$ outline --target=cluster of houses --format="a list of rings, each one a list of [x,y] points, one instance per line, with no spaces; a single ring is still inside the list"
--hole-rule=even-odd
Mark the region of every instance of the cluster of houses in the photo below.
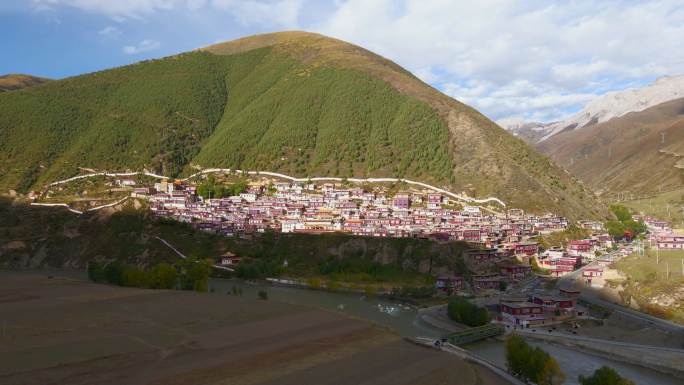
[[[568,224],[565,218],[553,215],[539,216],[526,215],[520,210],[510,210],[504,215],[485,214],[479,207],[467,206],[460,209],[446,207],[450,203],[441,193],[401,192],[391,196],[381,189],[374,191],[367,191],[359,187],[346,188],[333,184],[291,183],[285,182],[268,185],[252,184],[242,194],[216,199],[203,199],[197,196],[195,187],[176,182],[163,181],[156,184],[154,188],[134,188],[133,196],[147,198],[155,215],[189,223],[196,228],[229,236],[241,236],[268,231],[287,233],[311,233],[342,232],[358,235],[382,237],[419,237],[445,241],[452,240],[464,240],[478,247],[489,248],[511,245],[515,247],[533,247],[536,253],[536,246],[525,246],[523,240],[536,235],[565,229]]]
[[[505,295],[501,296],[499,301],[498,308],[500,313],[499,321],[524,328],[536,325],[540,325],[555,322],[586,316],[586,309],[577,305],[580,291],[575,289],[566,289],[562,288],[551,293],[545,292],[533,293],[527,296]]]
[[[539,216],[527,215],[521,210],[512,209],[502,214],[491,214],[471,205],[459,208],[441,194],[430,192],[401,192],[391,195],[383,187],[370,191],[357,187],[350,188],[334,184],[290,183],[253,183],[239,195],[213,199],[204,199],[196,194],[196,187],[177,182],[161,181],[152,188],[135,188],[132,195],[148,199],[150,208],[155,215],[189,223],[196,228],[228,236],[243,237],[266,231],[285,233],[314,233],[337,232],[376,237],[418,237],[444,241],[457,240],[466,241],[473,248],[464,252],[464,261],[473,274],[467,278],[452,274],[438,275],[435,285],[438,291],[449,294],[460,291],[479,292],[493,291],[502,292],[510,285],[521,285],[534,279],[531,268],[535,263],[556,278],[574,271],[589,261],[599,260],[595,267],[585,269],[582,273],[600,277],[604,264],[610,263],[609,257],[597,257],[596,251],[611,246],[612,239],[608,235],[597,235],[585,240],[572,241],[563,249],[540,250],[536,236],[566,229],[569,224],[565,218],[552,215]],[[502,297],[499,308],[503,321],[519,325],[531,325],[560,317],[577,316],[576,298],[579,293],[559,292],[555,293],[538,293],[524,298]],[[580,226],[601,234],[602,223],[585,221]],[[222,263],[237,264],[239,257],[228,255],[222,257]]]
[[[649,231],[649,237],[648,239],[650,243],[660,249],[671,250],[684,250],[684,236],[675,233],[668,222],[648,216],[641,217],[639,216],[635,216],[635,220],[643,220]]]

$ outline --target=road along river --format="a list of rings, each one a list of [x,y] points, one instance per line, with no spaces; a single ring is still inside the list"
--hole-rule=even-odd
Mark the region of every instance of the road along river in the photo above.
[[[359,294],[339,293],[280,286],[273,286],[264,282],[256,282],[252,283],[239,280],[213,279],[211,283],[215,295],[227,295],[233,287],[240,288],[243,296],[256,298],[259,290],[266,290],[269,300],[315,307],[343,313],[353,317],[365,319],[391,328],[405,337],[437,337],[443,335],[444,331],[423,322],[415,308],[375,298],[368,298]],[[528,343],[541,347],[557,359],[566,376],[565,384],[572,385],[579,384],[578,375],[590,375],[595,370],[604,365],[612,367],[622,375],[632,380],[638,385],[683,385],[684,380],[636,365],[624,363],[551,343],[529,339]],[[505,357],[504,342],[491,339],[464,347],[480,357],[500,367],[505,368]]]

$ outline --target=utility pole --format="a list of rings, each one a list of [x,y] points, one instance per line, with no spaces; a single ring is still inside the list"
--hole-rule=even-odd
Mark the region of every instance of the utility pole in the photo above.
[[[669,261],[666,261],[666,280],[669,280]]]

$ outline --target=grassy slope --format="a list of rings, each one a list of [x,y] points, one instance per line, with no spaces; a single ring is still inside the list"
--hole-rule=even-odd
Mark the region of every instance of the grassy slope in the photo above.
[[[199,51],[49,83],[41,87],[0,95],[0,190],[15,189],[25,191],[60,177],[78,174],[78,167],[109,169],[147,169],[172,175],[188,173],[195,165],[268,169],[299,175],[376,176],[404,176],[445,186],[477,196],[498,196],[514,206],[540,212],[548,210],[574,217],[600,217],[606,212],[578,183],[548,160],[474,110],[438,92],[393,63],[356,46],[314,34],[286,33],[253,37],[211,47]]]
[[[651,196],[647,196],[639,199],[631,199],[624,201],[619,202],[637,213],[641,213],[665,220],[671,223],[674,228],[680,229],[684,229],[684,188],[680,188],[673,190],[655,194]]]
[[[642,307],[646,307],[646,311],[650,311],[648,305],[654,304],[654,300],[661,300],[668,297],[675,302],[673,306],[668,306],[669,312],[656,314],[662,317],[675,319],[677,322],[684,323],[684,305],[681,301],[681,294],[684,290],[684,276],[682,270],[682,259],[684,259],[684,251],[659,250],[659,264],[656,264],[656,251],[648,248],[645,256],[633,255],[622,259],[616,263],[616,268],[629,277],[623,294],[624,298],[634,297]]]
[[[173,175],[178,174],[194,160],[202,166],[212,166],[272,169],[304,175],[317,173],[339,175],[404,175],[435,182],[451,180],[452,165],[446,149],[448,135],[444,125],[429,107],[418,101],[404,97],[382,82],[362,73],[322,68],[310,71],[289,58],[270,54],[268,47],[232,56],[218,56],[200,51],[55,82],[32,91],[0,96],[0,113],[9,118],[0,122],[3,154],[2,182],[6,187],[23,189],[76,173],[78,167],[150,169]]]

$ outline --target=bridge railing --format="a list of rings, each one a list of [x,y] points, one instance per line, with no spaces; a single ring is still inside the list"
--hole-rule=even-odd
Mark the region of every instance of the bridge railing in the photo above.
[[[465,330],[448,334],[447,337],[448,342],[455,345],[460,345],[475,342],[479,340],[504,334],[505,331],[503,326],[498,324],[490,324],[471,328]]]

